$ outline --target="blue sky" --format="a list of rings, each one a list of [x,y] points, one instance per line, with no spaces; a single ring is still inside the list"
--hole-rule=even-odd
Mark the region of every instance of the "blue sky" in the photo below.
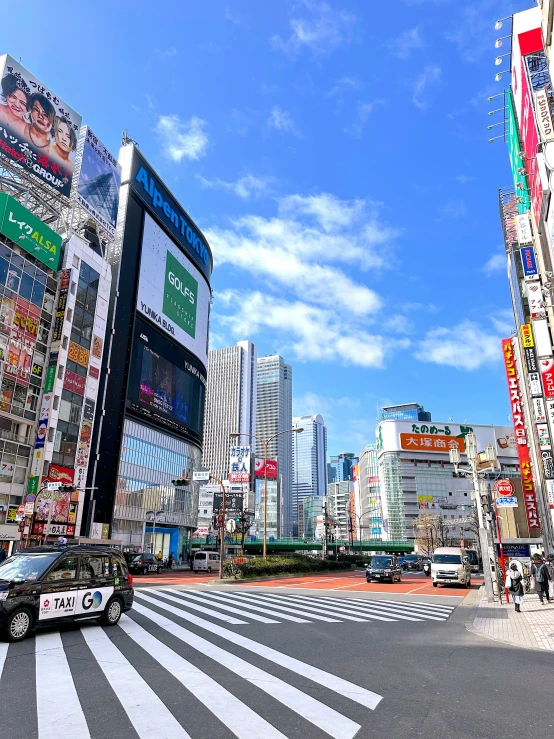
[[[1,48],[22,62],[77,111],[116,155],[125,128],[209,238],[215,257],[212,349],[249,337],[262,355],[279,351],[294,368],[294,414],[322,413],[329,426],[329,452],[354,451],[373,440],[377,404],[419,401],[439,420],[505,424],[509,407],[499,340],[512,332],[512,322],[497,202],[498,188],[511,185],[508,156],[502,140],[489,145],[487,112],[499,106],[486,100],[503,89],[494,79],[495,39],[510,32],[509,24],[495,32],[494,21],[533,4],[494,0],[392,0],[219,1],[172,0],[126,3],[72,4],[71,13],[44,10],[44,2],[30,0],[10,6],[10,25],[0,28]]]

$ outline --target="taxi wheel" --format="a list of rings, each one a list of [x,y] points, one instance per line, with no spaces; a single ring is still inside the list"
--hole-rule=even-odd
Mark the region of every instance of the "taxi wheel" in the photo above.
[[[26,608],[18,608],[13,611],[6,620],[5,631],[7,637],[9,641],[14,642],[22,640],[30,634],[33,624],[33,620],[31,612]]]
[[[121,600],[118,598],[112,598],[108,603],[104,612],[101,618],[103,624],[108,626],[115,625],[119,622],[121,616],[123,611]]]

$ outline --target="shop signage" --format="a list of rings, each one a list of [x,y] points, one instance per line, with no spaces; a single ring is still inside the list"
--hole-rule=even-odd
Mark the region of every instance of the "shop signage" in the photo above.
[[[74,342],[70,341],[69,343],[68,358],[81,366],[85,368],[88,367],[89,359],[89,350]]]
[[[494,487],[499,496],[512,496],[514,491],[514,486],[510,479],[500,479],[495,483]]]
[[[65,269],[62,273],[60,288],[54,321],[54,329],[52,338],[52,342],[61,342],[63,331],[63,324],[65,319],[65,315],[68,291],[71,278],[71,269]]]
[[[517,214],[515,218],[518,242],[520,246],[534,243],[533,242],[529,213],[525,212],[526,213]]]
[[[554,457],[552,451],[542,451],[541,455],[545,477],[545,479],[550,479],[554,480]]]
[[[539,362],[545,398],[554,398],[554,359],[544,359]]]
[[[462,453],[465,452],[465,439],[439,434],[433,436],[426,434],[400,433],[400,447],[404,450],[436,452],[448,453],[450,449],[456,449]]]
[[[502,348],[508,385],[510,402],[519,459],[527,521],[530,530],[536,530],[541,528],[538,512],[533,478],[531,467],[521,400],[521,395],[514,355],[512,339],[502,339]],[[551,451],[541,452],[552,455]]]
[[[540,380],[540,376],[539,373],[529,373],[528,378],[530,390],[532,397],[542,397],[542,388]]]
[[[79,395],[83,396],[85,392],[86,378],[79,375],[67,369],[65,371],[63,386],[64,388]]]
[[[518,502],[516,497],[508,496],[504,496],[506,497],[501,497],[497,498],[495,502],[497,508],[514,508],[518,507]]]
[[[524,353],[527,369],[529,373],[537,373],[539,370],[538,366],[537,359],[534,347],[527,347],[523,349]]]
[[[277,479],[277,460],[267,460],[264,466],[264,459],[255,459],[255,476],[262,477],[267,476],[268,479]]]
[[[521,324],[522,343],[523,347],[534,347],[533,333],[532,331],[531,324]]]
[[[93,334],[92,351],[92,356],[97,357],[95,358],[102,359],[103,343],[103,339]]]
[[[549,507],[550,509],[554,509],[554,480],[549,479],[545,481],[546,483],[546,488]]]
[[[530,558],[530,545],[526,544],[502,544],[502,549],[504,557],[509,559]],[[500,550],[500,546],[498,543],[497,546],[498,551]]]
[[[550,110],[550,103],[548,95],[547,88],[536,90],[535,95],[536,121],[542,141],[546,142],[554,140],[554,130],[552,118]]]
[[[235,493],[227,492],[225,496],[225,508],[226,512],[242,512],[243,508],[243,493]],[[223,506],[223,494],[216,492],[213,499],[213,507],[214,511],[221,511]]]
[[[551,442],[549,429],[548,424],[536,424],[539,446],[541,450],[551,450]]]
[[[526,283],[527,293],[530,313],[532,318],[536,318],[544,314],[544,304],[542,292],[542,287],[540,281],[535,281],[533,282]]]
[[[91,364],[89,368],[89,374],[92,378],[97,379],[98,379],[100,373],[98,368]]]
[[[538,279],[538,272],[534,250],[532,246],[521,248],[520,253],[524,275],[526,279]]]
[[[532,403],[534,419],[537,424],[542,424],[547,422],[547,416],[546,412],[545,401],[541,398],[533,398]]]
[[[250,446],[232,446],[230,450],[230,459],[229,474],[228,476],[229,482],[250,482]]]
[[[12,197],[5,193],[0,193],[0,232],[16,243],[20,247],[54,271],[58,271],[62,241],[61,237]]]

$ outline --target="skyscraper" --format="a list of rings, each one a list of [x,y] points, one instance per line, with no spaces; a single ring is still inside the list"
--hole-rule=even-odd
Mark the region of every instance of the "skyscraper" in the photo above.
[[[258,374],[257,380],[256,433],[261,439],[267,439],[282,431],[290,430],[292,426],[292,368],[278,355],[260,357],[257,362]],[[268,459],[277,460],[277,488],[275,496],[268,487],[268,536],[290,536],[292,531],[292,433],[283,433],[268,445]],[[261,510],[260,497],[263,493],[263,481],[257,480],[257,510]],[[263,522],[258,514],[256,522],[258,533],[263,535]],[[262,445],[258,443],[256,453],[257,458],[263,457],[264,451]]]
[[[428,422],[432,420],[430,412],[425,411],[424,407],[416,403],[405,404],[382,407],[380,413],[380,420],[410,420]]]
[[[292,519],[293,535],[298,535],[299,530],[303,528],[303,521],[299,520],[301,505],[304,499],[310,496],[326,496],[326,473],[327,430],[322,415],[317,415],[297,417],[292,420],[292,428],[303,428],[302,432],[293,435],[292,444],[293,473],[292,482]]]
[[[203,465],[215,476],[222,480],[227,478],[229,470],[230,433],[256,434],[256,399],[257,350],[250,341],[239,341],[236,346],[210,351],[208,355],[207,394],[204,433]],[[254,441],[245,436],[232,442],[248,446]]]
[[[327,483],[341,482],[353,479],[352,466],[357,464],[359,460],[353,453],[342,453],[336,456],[331,456],[330,461],[327,465]]]

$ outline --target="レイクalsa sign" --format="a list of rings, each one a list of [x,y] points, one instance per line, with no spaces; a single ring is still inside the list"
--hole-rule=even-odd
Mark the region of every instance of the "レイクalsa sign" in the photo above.
[[[514,354],[512,339],[502,339],[502,346],[509,391],[510,400],[519,460],[526,514],[529,530],[536,530],[541,528],[537,507],[537,503],[531,467],[521,400],[521,395]]]

